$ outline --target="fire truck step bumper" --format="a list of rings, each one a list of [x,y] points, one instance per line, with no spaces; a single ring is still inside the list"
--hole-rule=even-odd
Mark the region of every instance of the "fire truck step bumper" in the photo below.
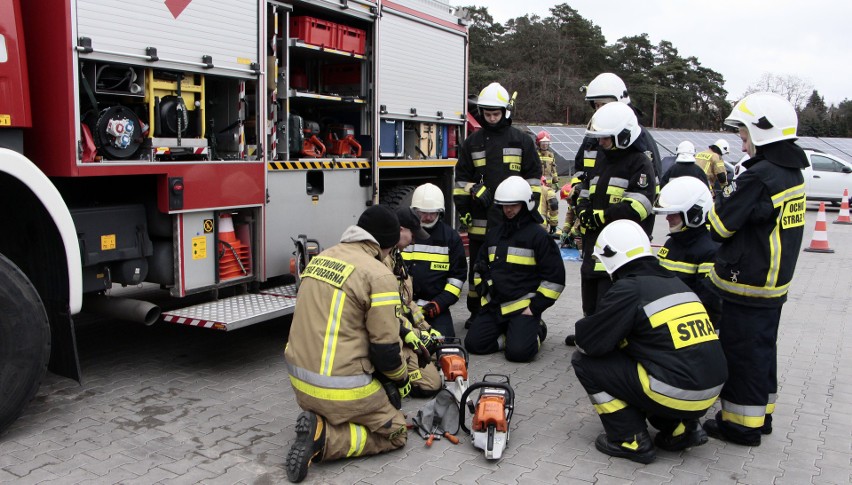
[[[164,312],[162,316],[165,322],[229,331],[290,314],[295,310],[296,296],[296,285],[284,285],[263,290],[260,294],[250,294],[240,295],[219,300]]]

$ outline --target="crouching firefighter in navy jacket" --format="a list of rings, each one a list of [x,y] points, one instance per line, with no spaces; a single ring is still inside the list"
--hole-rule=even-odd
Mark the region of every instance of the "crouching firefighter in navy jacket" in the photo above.
[[[533,359],[546,335],[546,326],[541,319],[542,312],[554,304],[564,288],[565,270],[558,246],[540,225],[543,219],[535,206],[534,195],[528,183],[519,176],[511,176],[502,182],[495,192],[494,203],[502,206],[503,222],[487,233],[485,241],[475,260],[474,283],[481,298],[482,310],[473,321],[465,340],[465,348],[473,354],[489,354],[504,349],[507,360],[525,363]]]
[[[594,313],[576,322],[576,342],[578,350],[572,357],[573,368],[601,419],[605,432],[598,437],[595,444],[598,450],[611,456],[622,457],[641,463],[649,463],[655,459],[655,445],[665,450],[676,451],[706,443],[708,438],[698,421],[715,402],[727,377],[727,368],[723,351],[708,315],[696,294],[673,273],[661,267],[651,250],[649,239],[641,227],[633,221],[619,220],[606,225],[596,240],[594,254],[602,263],[613,280],[613,285],[604,296]],[[646,418],[659,432],[652,443],[646,425]]]

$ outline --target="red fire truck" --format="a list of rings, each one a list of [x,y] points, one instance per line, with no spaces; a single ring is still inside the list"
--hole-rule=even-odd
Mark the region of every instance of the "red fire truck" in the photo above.
[[[72,317],[82,310],[148,323],[162,321],[228,331],[291,313],[294,307],[299,273],[313,253],[333,244],[368,204],[403,204],[419,183],[437,183],[450,196],[457,142],[465,136],[467,33],[465,14],[439,0],[133,0],[0,0],[0,201],[4,206],[0,219],[0,433],[35,394],[47,368],[60,375],[81,380]],[[141,286],[168,295],[170,311],[147,301],[115,296],[112,288]]]

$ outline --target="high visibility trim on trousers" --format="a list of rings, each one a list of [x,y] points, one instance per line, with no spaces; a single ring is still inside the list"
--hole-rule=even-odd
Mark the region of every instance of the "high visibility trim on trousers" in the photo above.
[[[727,229],[717,214],[714,206],[708,215],[707,219],[711,226],[714,231],[724,238],[729,238],[735,233]]]
[[[662,258],[664,259],[660,259],[660,265],[665,268],[669,270],[681,273],[690,274],[694,274],[698,272],[698,265],[685,262],[672,260]]]
[[[770,393],[768,396],[768,401],[765,414],[768,415],[774,413],[776,401],[777,399],[777,394],[775,393]]]
[[[332,295],[326,330],[323,343],[323,350],[321,359],[320,374],[327,376],[331,375],[336,349],[337,339],[340,328],[340,321],[345,303],[346,293],[336,288]]]
[[[775,287],[760,287],[732,282],[722,278],[717,274],[714,267],[709,274],[710,279],[713,284],[719,288],[730,293],[749,297],[764,298],[776,298],[781,297],[787,293],[790,285],[789,282],[783,285]]]
[[[371,306],[376,307],[380,306],[395,305],[401,305],[401,300],[398,292],[387,292],[381,293],[371,294]]]
[[[691,390],[681,389],[663,382],[648,374],[642,364],[637,362],[637,369],[641,385],[646,395],[657,403],[672,409],[687,411],[700,411],[705,410],[712,406],[720,394],[723,384],[704,390]]]
[[[763,426],[765,421],[766,406],[762,405],[757,406],[741,405],[735,404],[723,399],[721,400],[722,410],[722,420],[743,426],[749,428],[759,428]]]
[[[596,411],[600,415],[607,414],[616,412],[627,407],[629,405],[624,401],[620,400],[605,392],[598,392],[600,393],[590,394],[589,397],[591,402]]]
[[[542,281],[536,291],[543,296],[554,300],[558,299],[564,289],[564,285],[559,284],[548,281]]]
[[[528,307],[531,302],[531,298],[535,296],[535,293],[528,293],[521,298],[510,302],[504,303],[500,305],[502,315],[506,315],[514,312],[521,309]]]
[[[315,398],[330,401],[356,401],[368,397],[377,392],[381,391],[383,392],[381,384],[373,378],[370,383],[365,386],[354,388],[341,389],[320,387],[301,380],[291,374],[290,379],[292,386],[297,390],[305,394]]]
[[[366,427],[353,423],[349,423],[350,429],[350,447],[346,457],[360,456],[363,453],[367,439],[368,431]]]

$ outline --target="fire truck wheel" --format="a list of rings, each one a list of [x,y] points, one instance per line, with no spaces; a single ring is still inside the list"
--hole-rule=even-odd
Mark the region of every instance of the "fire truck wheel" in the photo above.
[[[24,408],[35,395],[45,374],[50,354],[50,329],[47,316],[39,294],[26,276],[17,266],[4,256],[0,255],[0,388],[2,392],[0,399],[0,435],[18,417]]]
[[[394,210],[400,207],[409,207],[411,203],[414,190],[417,188],[413,185],[398,185],[392,187],[383,194],[380,199],[380,203]]]

